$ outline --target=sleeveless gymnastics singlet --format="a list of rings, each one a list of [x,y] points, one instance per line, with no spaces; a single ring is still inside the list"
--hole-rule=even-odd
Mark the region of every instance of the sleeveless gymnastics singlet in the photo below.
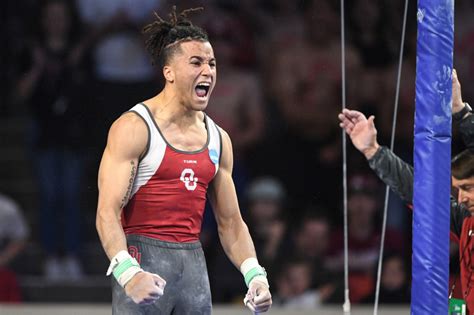
[[[205,114],[204,122],[207,130],[207,143],[201,150],[190,152],[182,151],[172,147],[163,136],[150,111],[144,104],[138,104],[130,110],[140,116],[146,124],[149,132],[148,147],[147,151],[139,163],[129,202],[123,209],[121,219],[125,234],[132,234],[141,235],[165,241],[176,242],[193,242],[199,239],[206,198],[207,189],[218,170],[221,151],[221,137],[219,129],[215,123]]]

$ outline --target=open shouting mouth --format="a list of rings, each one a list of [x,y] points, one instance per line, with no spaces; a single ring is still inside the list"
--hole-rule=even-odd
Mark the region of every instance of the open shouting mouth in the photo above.
[[[196,85],[195,89],[197,96],[201,98],[206,98],[208,95],[210,88],[211,85],[210,82],[200,82]]]

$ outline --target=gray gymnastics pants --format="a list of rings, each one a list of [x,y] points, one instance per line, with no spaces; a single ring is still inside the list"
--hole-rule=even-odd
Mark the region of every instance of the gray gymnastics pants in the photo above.
[[[190,243],[180,243],[166,242],[138,235],[128,235],[127,240],[129,253],[138,260],[142,268],[146,271],[157,274],[165,280],[166,284],[163,295],[153,305],[137,305],[126,295],[124,290],[112,275],[112,313],[118,315],[152,314],[161,315],[204,315],[211,314],[212,305],[208,275],[203,251],[200,242]]]

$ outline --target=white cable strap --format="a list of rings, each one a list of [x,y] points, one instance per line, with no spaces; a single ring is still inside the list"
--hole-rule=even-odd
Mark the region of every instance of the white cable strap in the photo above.
[[[404,46],[406,29],[407,15],[409,1],[405,0],[404,14],[403,19],[401,39],[397,76],[395,97],[393,117],[391,135],[391,143],[390,148],[392,152],[394,149],[394,145],[396,126],[398,109],[399,101],[400,87],[403,57]],[[386,186],[385,195],[382,226],[380,250],[377,273],[377,278],[375,295],[374,308],[374,315],[378,314],[379,295],[380,291],[382,268],[383,261],[384,245],[386,231],[386,227],[388,208],[388,204],[390,191],[389,190],[389,186]]]
[[[343,129],[342,134],[343,167],[343,193],[344,215],[344,285],[345,289],[343,311],[345,315],[350,315],[351,306],[349,296],[349,287],[348,252],[348,220],[347,197],[347,161],[346,138],[346,134]],[[342,92],[342,109],[346,109],[346,84],[345,61],[345,25],[344,0],[341,0],[340,4],[341,8],[341,58]]]

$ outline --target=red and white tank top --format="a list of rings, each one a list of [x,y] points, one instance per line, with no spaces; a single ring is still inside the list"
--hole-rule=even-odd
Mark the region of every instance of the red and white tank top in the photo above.
[[[201,150],[190,152],[182,151],[172,147],[165,139],[148,108],[143,104],[138,104],[130,110],[140,116],[147,125],[149,133],[148,148],[145,154],[139,162],[136,176],[129,201],[123,210],[121,219],[125,234],[136,234],[171,242],[193,242],[199,239],[206,198],[207,189],[218,170],[221,151],[221,137],[219,128],[206,114],[204,120],[207,131],[207,143]]]

